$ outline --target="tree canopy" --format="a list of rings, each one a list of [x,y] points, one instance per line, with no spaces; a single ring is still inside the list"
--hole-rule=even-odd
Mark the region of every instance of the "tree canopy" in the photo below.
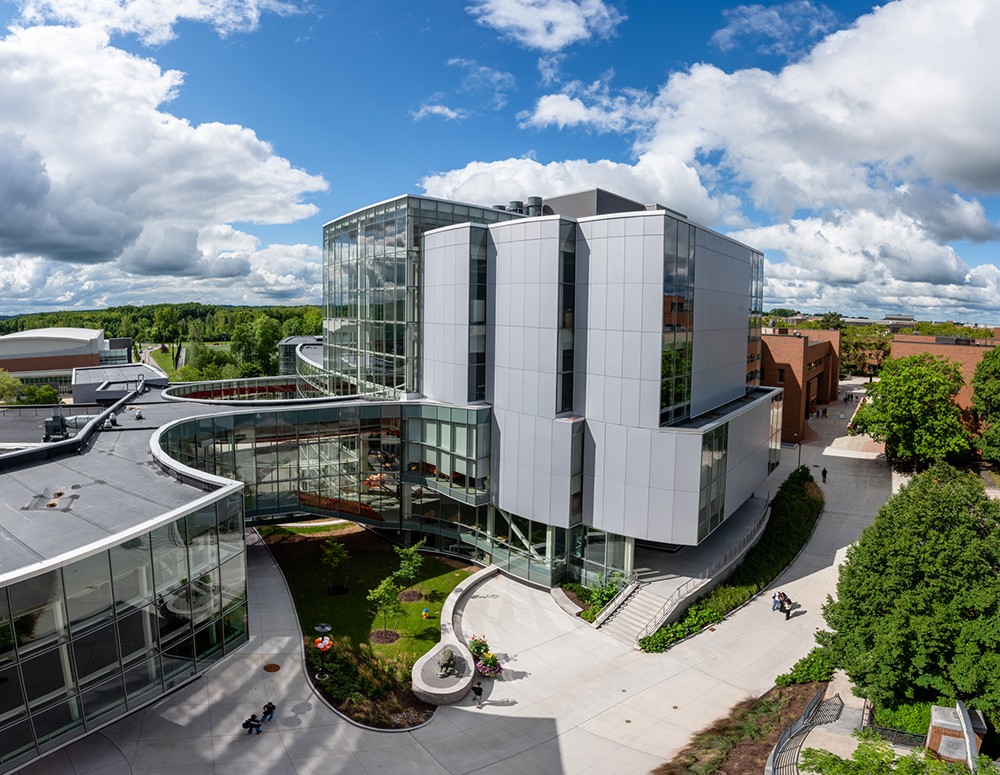
[[[854,428],[885,444],[887,458],[895,465],[911,465],[921,469],[936,460],[960,458],[971,450],[971,436],[961,421],[961,411],[954,399],[964,383],[959,364],[941,357],[924,353],[885,361],[878,381],[867,387],[868,400],[855,415]]]
[[[976,442],[977,449],[984,460],[995,463],[1000,463],[1000,349],[992,348],[986,352],[976,368],[973,378],[973,407],[981,423],[980,436]]]
[[[829,598],[822,611],[830,631],[817,634],[820,644],[830,649],[835,663],[843,668],[861,694],[880,706],[892,707],[899,702],[961,699],[989,713],[1000,710],[1000,505],[989,498],[979,478],[940,462],[916,476],[883,506],[840,565],[836,600]]]
[[[850,326],[843,329],[841,339],[841,370],[843,374],[869,374],[869,366],[878,371],[889,354],[892,338],[892,334],[887,326],[876,324],[862,326]]]

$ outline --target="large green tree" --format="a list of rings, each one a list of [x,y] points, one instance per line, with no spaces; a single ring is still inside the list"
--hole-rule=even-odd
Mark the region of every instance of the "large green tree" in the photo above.
[[[822,611],[830,631],[817,634],[819,642],[830,649],[835,663],[843,668],[861,694],[877,704],[891,707],[900,702],[962,699],[991,714],[1000,710],[1000,503],[989,499],[979,478],[940,462],[913,479],[881,507],[872,524],[863,531],[858,542],[848,549],[846,560],[840,567],[835,600],[829,597]]]
[[[976,445],[984,460],[996,463],[1000,462],[1000,348],[994,347],[986,352],[976,368],[973,378],[973,407],[981,424],[981,435],[977,440]]]
[[[897,359],[890,359],[883,364],[879,381],[869,385],[867,389],[868,400],[855,415],[854,428],[885,444],[887,458],[895,465],[923,467],[936,460],[961,458],[971,450],[971,436],[961,421],[961,411],[954,399],[964,383],[959,364],[944,358],[924,353]]]
[[[841,370],[844,375],[853,374],[858,375],[869,374],[869,366],[877,372],[890,353],[892,334],[887,326],[873,324],[864,326],[850,326],[843,329],[841,339]]]
[[[22,388],[22,382],[5,370],[0,369],[0,402],[11,402],[15,400],[19,394]]]

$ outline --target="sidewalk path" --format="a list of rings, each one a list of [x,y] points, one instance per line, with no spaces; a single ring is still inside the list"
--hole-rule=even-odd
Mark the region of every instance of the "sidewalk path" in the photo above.
[[[477,709],[471,699],[439,710],[429,725],[410,732],[380,733],[361,729],[343,720],[313,694],[303,674],[297,621],[283,579],[265,549],[253,538],[248,548],[251,642],[242,650],[188,686],[21,771],[29,775],[216,775],[242,770],[257,775],[466,775],[581,775],[645,773],[677,752],[695,733],[726,713],[735,702],[766,692],[776,676],[811,649],[814,632],[823,626],[820,607],[836,584],[836,565],[890,493],[890,474],[883,460],[832,455],[834,439],[846,435],[846,420],[830,417],[809,421],[817,436],[801,446],[801,461],[815,472],[828,468],[827,507],[809,544],[776,584],[798,604],[790,621],[770,610],[770,593],[764,594],[715,627],[657,656],[634,651],[559,609],[548,594],[498,575],[482,585],[459,608],[463,633],[484,635],[506,664],[504,680],[485,683],[484,708]],[[246,735],[239,724],[270,699],[279,709],[260,737]],[[794,467],[800,450],[787,450],[767,486],[773,493]],[[269,662],[282,668],[271,674],[262,669]]]

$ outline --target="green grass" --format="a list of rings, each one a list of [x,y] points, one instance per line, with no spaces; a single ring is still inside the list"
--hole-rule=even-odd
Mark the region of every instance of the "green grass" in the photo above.
[[[158,349],[160,348],[155,348],[149,353],[158,366],[169,375],[173,375],[174,371],[171,352],[163,352]]]
[[[259,528],[260,534],[264,537],[275,535],[323,535],[337,532],[354,526],[353,523],[347,522],[342,523],[301,527],[279,526],[268,526]]]
[[[390,544],[365,533],[352,533],[340,537],[351,555],[347,565],[332,572],[319,561],[324,538],[293,537],[288,535],[293,530],[268,528],[271,533],[268,541],[290,587],[303,633],[310,639],[316,637],[314,625],[323,621],[333,626],[332,635],[346,635],[353,643],[366,643],[373,630],[382,628],[382,621],[373,617],[371,604],[367,599],[368,592],[399,567],[398,559]],[[413,586],[424,593],[424,600],[404,604],[404,615],[397,621],[388,624],[402,636],[393,644],[372,644],[376,654],[404,658],[410,665],[440,640],[440,611],[449,593],[469,575],[432,556],[424,555],[424,563],[418,582]],[[326,594],[329,583],[345,584],[349,593],[341,595]],[[423,607],[429,608],[430,616],[426,621],[422,616]]]

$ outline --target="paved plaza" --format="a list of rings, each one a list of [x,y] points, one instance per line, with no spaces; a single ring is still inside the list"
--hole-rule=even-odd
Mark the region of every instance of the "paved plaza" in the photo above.
[[[253,535],[248,551],[251,640],[245,648],[196,681],[144,709],[22,770],[32,775],[218,775],[245,772],[257,775],[395,775],[554,775],[643,774],[673,755],[698,731],[725,714],[738,701],[765,693],[776,677],[812,648],[814,632],[823,626],[820,607],[836,583],[836,565],[891,492],[890,470],[871,448],[846,437],[846,425],[856,405],[845,406],[845,419],[834,403],[828,417],[809,421],[813,432],[801,448],[782,449],[783,460],[766,485],[772,494],[798,462],[811,467],[818,482],[820,468],[827,468],[826,509],[809,544],[775,584],[799,604],[790,620],[771,612],[770,590],[713,628],[656,656],[635,651],[560,610],[548,593],[496,575],[475,589],[457,608],[463,633],[485,635],[506,666],[503,681],[485,681],[484,708],[477,709],[471,698],[438,710],[430,724],[410,732],[373,732],[346,722],[313,693],[304,675],[298,624],[284,580],[263,544]],[[248,736],[240,724],[270,700],[279,710],[262,735]],[[262,669],[269,662],[282,668],[270,674]]]

